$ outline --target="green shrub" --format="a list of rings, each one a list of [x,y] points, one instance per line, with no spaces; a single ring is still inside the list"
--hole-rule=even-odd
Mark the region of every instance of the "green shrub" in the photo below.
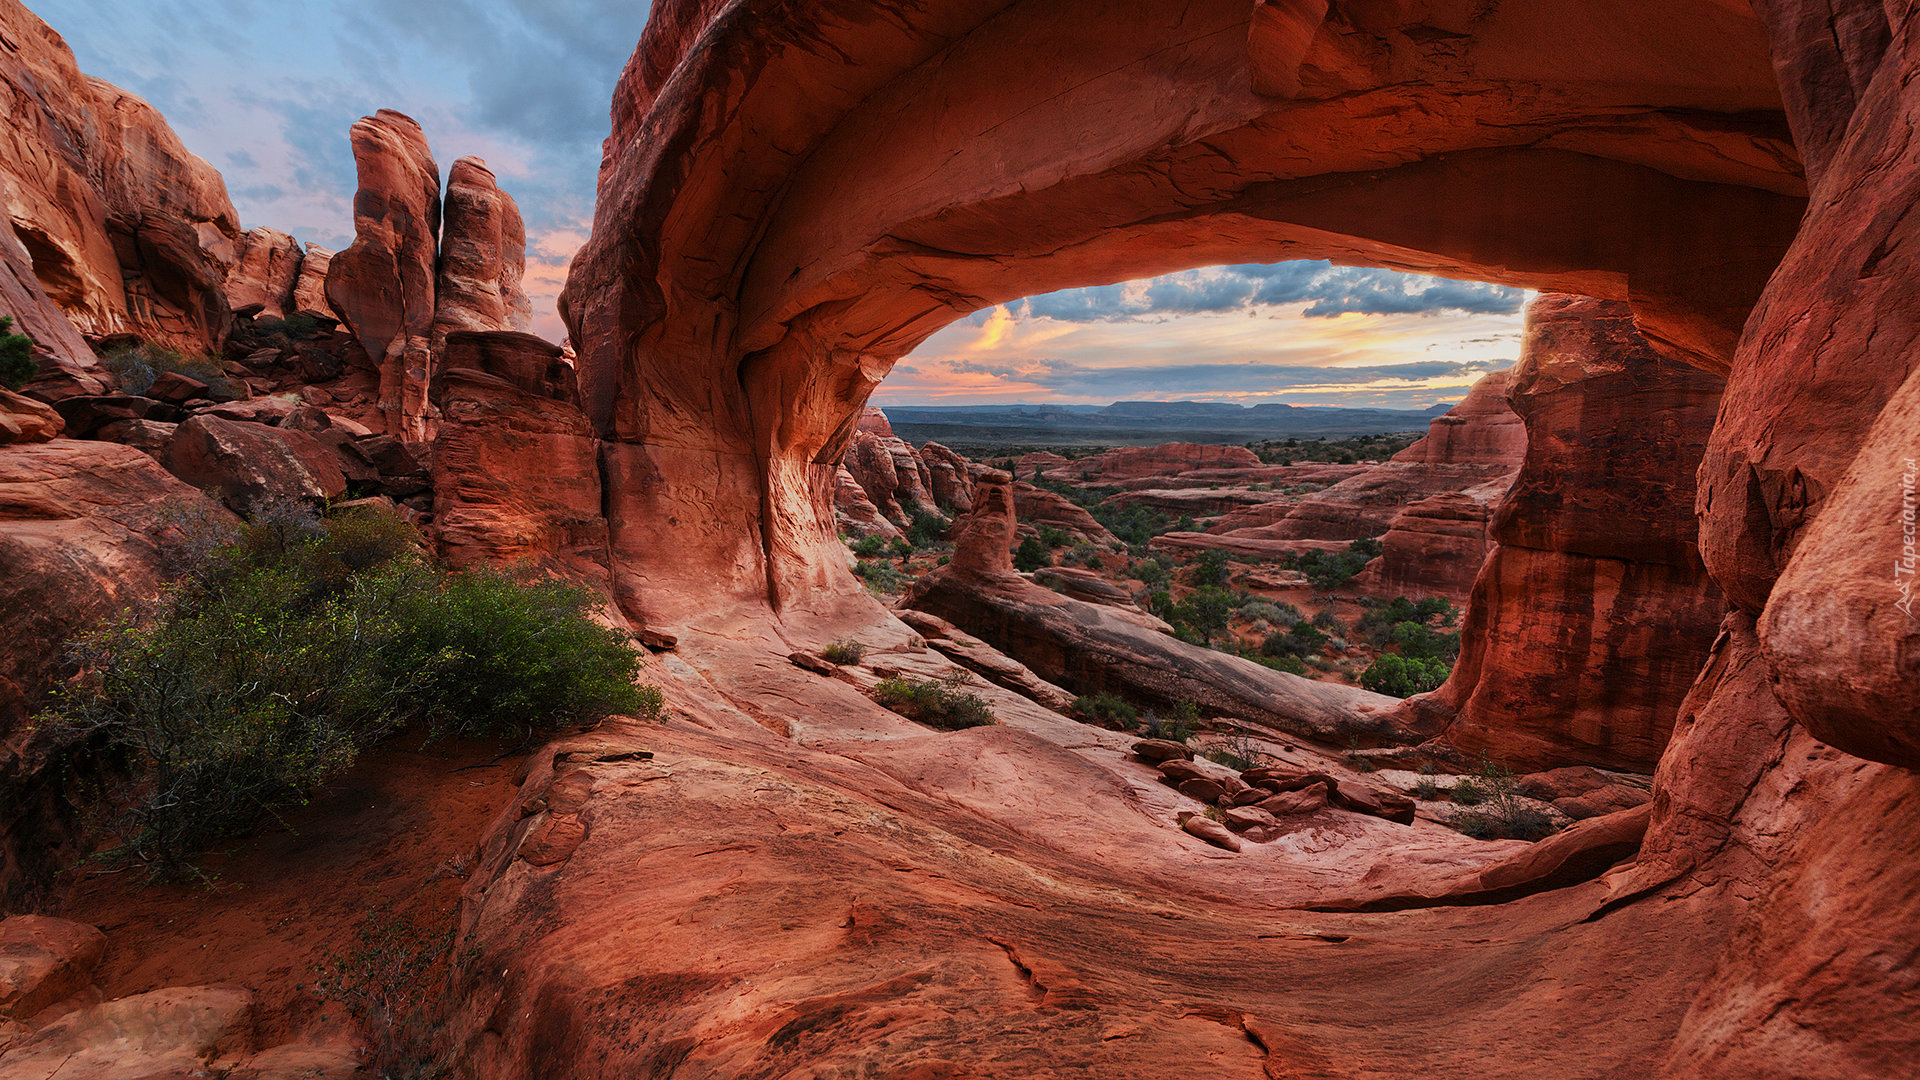
[[[1091,515],[1114,536],[1130,547],[1147,544],[1152,538],[1174,530],[1177,523],[1172,517],[1141,504],[1119,507],[1100,502],[1088,507]]]
[[[1484,757],[1472,779],[1461,779],[1453,788],[1453,801],[1462,805],[1482,805],[1483,809],[1470,812],[1457,812],[1448,820],[1451,826],[1467,835],[1482,839],[1516,839],[1532,841],[1540,839],[1554,832],[1552,821],[1545,813],[1526,804],[1517,791],[1517,777],[1513,771]],[[1471,802],[1463,801],[1461,788],[1471,785],[1474,797]]]
[[[1479,787],[1472,778],[1463,778],[1455,782],[1450,790],[1449,797],[1452,802],[1464,806],[1475,806],[1483,801],[1484,796]]]
[[[1434,801],[1440,799],[1441,791],[1436,782],[1432,778],[1424,777],[1415,784],[1413,792],[1416,797],[1424,801]]]
[[[1379,657],[1361,674],[1360,683],[1363,688],[1378,693],[1404,698],[1435,690],[1445,682],[1452,670],[1444,660],[1387,654]]]
[[[1172,606],[1169,620],[1178,628],[1186,629],[1203,644],[1209,643],[1228,629],[1232,607],[1232,596],[1220,588],[1209,586],[1195,590],[1185,601]]]
[[[983,698],[963,690],[964,675],[944,681],[920,680],[897,676],[882,680],[873,690],[875,701],[882,706],[917,722],[943,730],[957,730],[994,724],[996,720],[989,704]]]
[[[32,339],[26,335],[11,333],[12,317],[0,316],[0,387],[17,392],[37,375],[38,367],[31,355]]]
[[[1262,642],[1260,649],[1263,655],[1274,658],[1287,657],[1304,658],[1318,655],[1327,643],[1327,635],[1309,622],[1297,622],[1286,631],[1269,634]]]
[[[939,515],[916,511],[906,532],[906,538],[913,547],[925,547],[939,542],[944,539],[951,524],[947,519]]]
[[[1194,565],[1192,580],[1196,586],[1223,586],[1227,583],[1229,572],[1227,554],[1217,549],[1210,549],[1201,553]]]
[[[1195,736],[1195,729],[1191,718],[1184,715],[1166,718],[1150,714],[1144,720],[1143,730],[1147,738],[1165,739],[1185,744]]]
[[[1090,696],[1084,695],[1076,698],[1071,705],[1071,711],[1080,718],[1112,728],[1130,730],[1139,722],[1139,710],[1120,696],[1107,692],[1102,692]]]
[[[878,557],[886,550],[886,541],[878,535],[870,535],[860,539],[853,548],[854,553],[858,558],[867,559]]]
[[[1382,546],[1378,539],[1353,540],[1345,552],[1309,551],[1285,560],[1295,569],[1304,574],[1315,588],[1325,591],[1344,584],[1361,571],[1369,561],[1381,554]]]
[[[904,561],[910,558],[914,553],[915,545],[904,537],[893,540],[888,549],[891,555]]]
[[[1150,586],[1163,586],[1170,580],[1168,565],[1156,557],[1137,560],[1128,571],[1130,576]]]
[[[1013,562],[1016,569],[1023,572],[1030,572],[1053,564],[1050,548],[1038,537],[1027,537],[1016,549],[1013,556]]]
[[[578,587],[556,582],[525,583],[495,572],[448,573],[421,559],[412,529],[389,515],[344,516],[325,523],[273,506],[230,543],[216,549],[146,616],[123,614],[74,644],[75,659],[85,674],[44,718],[90,738],[133,766],[134,780],[115,799],[127,808],[113,825],[127,854],[159,872],[175,871],[216,839],[245,831],[278,810],[301,802],[352,764],[361,749],[414,723],[440,735],[529,737],[538,732],[622,712],[657,718],[662,706],[658,690],[634,685],[640,659],[623,634],[592,622],[595,599]]]
[[[830,643],[821,650],[822,657],[830,663],[837,665],[857,665],[864,656],[864,645],[854,640],[843,640]]]
[[[129,394],[144,394],[162,372],[175,372],[205,383],[213,393],[226,397],[232,396],[233,389],[219,361],[207,357],[189,358],[172,349],[152,344],[142,343],[114,350],[102,358],[102,365],[115,375],[121,390]]]
[[[1038,539],[1050,550],[1057,549],[1069,545],[1072,539],[1070,534],[1062,530],[1046,525],[1041,525],[1038,530]]]
[[[891,564],[879,561],[859,563],[855,568],[855,572],[863,581],[870,592],[877,594],[897,594],[903,591],[911,584],[913,579],[894,568]]]

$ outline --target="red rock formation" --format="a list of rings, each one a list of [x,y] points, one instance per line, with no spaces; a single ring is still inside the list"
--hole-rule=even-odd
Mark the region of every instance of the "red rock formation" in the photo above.
[[[241,230],[219,174],[187,151],[164,121],[146,102],[80,72],[64,40],[15,0],[0,0],[0,31],[11,44],[0,52],[0,90],[8,99],[10,121],[0,139],[0,179],[12,238],[1,298],[48,355],[71,373],[90,370],[93,361],[69,329],[61,329],[24,279],[31,274],[43,296],[89,338],[129,333],[192,353],[218,352],[230,322],[222,282]]]
[[[904,534],[878,510],[856,478],[843,466],[836,468],[834,494],[837,521],[841,532],[855,538],[878,536],[888,541]]]
[[[225,283],[227,302],[234,312],[266,319],[283,319],[294,310],[294,291],[303,274],[301,247],[292,236],[269,228],[257,228],[243,233],[236,242],[237,260],[228,272]]]
[[[443,419],[433,450],[434,535],[445,557],[455,565],[525,566],[606,587],[606,539],[597,443],[577,404],[572,369],[560,361],[561,349],[531,335],[509,332],[456,331],[446,338],[446,367],[439,392]]]
[[[58,412],[42,403],[0,388],[0,446],[18,443],[43,442],[59,436],[65,428],[64,420]]]
[[[1511,477],[1526,452],[1526,431],[1506,401],[1512,374],[1504,370],[1481,377],[1456,407],[1429,423],[1429,434],[1387,462],[1305,497],[1276,524],[1240,533],[1243,539],[1359,539],[1383,536],[1403,508],[1428,497],[1460,492],[1489,481]]]
[[[180,425],[169,441],[164,461],[168,471],[199,489],[217,492],[230,507],[242,513],[252,512],[270,499],[295,499],[319,504],[338,497],[346,491],[346,479],[331,450],[304,432],[198,414]]]
[[[1016,482],[1012,486],[1014,506],[1019,519],[1036,527],[1050,527],[1067,533],[1074,541],[1105,545],[1118,543],[1117,539],[1086,510],[1062,496],[1029,484]]]
[[[66,660],[58,647],[121,608],[150,600],[174,574],[167,555],[182,539],[181,530],[233,520],[230,515],[139,450],[110,443],[58,440],[0,447],[0,567],[0,642],[34,644],[35,648],[0,647],[0,674],[36,701]]]
[[[360,186],[355,198],[355,242],[332,258],[325,284],[327,303],[342,318],[380,372],[378,405],[388,433],[415,440],[431,437],[433,418],[428,396],[433,364],[430,338],[434,324],[436,259],[441,220],[439,173],[423,133],[414,119],[388,109],[357,121],[350,130]]]
[[[972,462],[939,443],[927,442],[920,447],[919,456],[926,470],[930,489],[936,504],[943,509],[962,514],[972,510]]]
[[[1145,477],[1170,477],[1200,469],[1256,468],[1261,464],[1257,455],[1245,447],[1187,443],[1170,443],[1147,447],[1123,447],[1066,463],[1047,471],[1047,478],[1096,486]]]
[[[328,249],[309,242],[300,264],[300,271],[294,290],[291,309],[295,314],[335,322],[340,321],[325,297],[325,284],[334,253]]]
[[[868,498],[884,517],[899,525],[908,525],[915,513],[939,513],[932,491],[930,470],[909,444],[891,434],[884,415],[880,415],[877,424],[865,419],[849,440],[841,465],[856,479]],[[878,433],[883,426],[887,434]]]
[[[525,259],[525,229],[515,201],[499,188],[493,173],[480,158],[464,157],[454,162],[448,177],[444,208],[444,232],[441,240],[433,333],[437,345],[452,331],[528,331],[531,326],[532,306],[522,287]]]
[[[1465,602],[1493,545],[1488,532],[1495,508],[1506,494],[1510,483],[1501,478],[1460,492],[1434,496],[1411,504],[1394,517],[1382,540],[1383,554],[1352,582],[1354,588],[1380,596],[1438,596]]]
[[[1474,583],[1460,660],[1450,681],[1425,703],[1455,710],[1445,738],[1461,747],[1528,770],[1575,762],[1646,771],[1659,760],[1675,715],[1716,632],[1725,605],[1697,558],[1692,512],[1694,472],[1719,403],[1720,378],[1665,359],[1639,337],[1623,304],[1548,294],[1535,301],[1509,399],[1528,427],[1527,463],[1497,512],[1491,535],[1499,544]]]

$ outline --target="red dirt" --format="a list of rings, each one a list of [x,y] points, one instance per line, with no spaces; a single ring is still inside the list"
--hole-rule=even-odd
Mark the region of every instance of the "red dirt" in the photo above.
[[[101,927],[110,943],[97,981],[110,999],[170,986],[223,982],[245,986],[257,994],[263,1045],[336,1028],[346,1023],[342,1007],[317,1000],[307,988],[324,958],[351,948],[364,915],[385,905],[420,922],[437,922],[453,910],[485,825],[515,790],[511,778],[522,756],[518,747],[499,743],[442,741],[425,746],[411,733],[373,750],[321,797],[287,816],[287,826],[264,831],[203,862],[214,884],[148,884],[140,870],[78,872],[53,914]]]

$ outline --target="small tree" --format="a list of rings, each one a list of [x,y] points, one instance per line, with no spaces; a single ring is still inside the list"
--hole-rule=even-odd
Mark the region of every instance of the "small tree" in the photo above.
[[[38,368],[31,355],[32,341],[27,335],[11,333],[12,317],[0,316],[0,385],[11,391],[18,391],[37,374]]]
[[[1014,552],[1013,560],[1015,568],[1023,572],[1030,572],[1049,565],[1053,562],[1050,550],[1045,543],[1036,537],[1027,537]]]

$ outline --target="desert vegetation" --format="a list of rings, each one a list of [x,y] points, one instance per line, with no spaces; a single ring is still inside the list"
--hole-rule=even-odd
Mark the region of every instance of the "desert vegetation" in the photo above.
[[[640,660],[624,634],[593,621],[597,600],[579,586],[482,570],[449,572],[422,556],[416,531],[396,516],[370,508],[323,517],[298,503],[270,503],[244,525],[215,540],[179,582],[151,608],[120,614],[72,646],[82,675],[41,719],[126,762],[129,779],[102,793],[122,854],[165,874],[179,870],[199,851],[311,797],[369,746],[411,726],[436,736],[524,740],[617,713],[658,716],[662,706],[659,691],[636,683]]]
[[[36,375],[37,367],[31,356],[32,340],[27,335],[12,333],[13,319],[7,316],[0,316],[0,386],[8,390],[19,390]]]

